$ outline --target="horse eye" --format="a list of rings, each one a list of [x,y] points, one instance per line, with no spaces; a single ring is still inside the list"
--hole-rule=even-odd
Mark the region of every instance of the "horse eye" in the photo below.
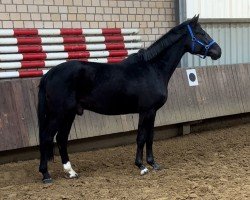
[[[195,33],[203,36],[206,35],[205,32],[201,31],[196,31]]]
[[[204,36],[206,35],[205,32],[199,31],[196,33],[201,35]]]

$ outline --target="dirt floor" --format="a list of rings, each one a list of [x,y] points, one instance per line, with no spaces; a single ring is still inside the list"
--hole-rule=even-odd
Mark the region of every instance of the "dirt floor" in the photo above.
[[[236,127],[226,128],[214,131],[208,131],[156,142],[154,143],[155,155],[156,158],[163,168],[161,171],[150,171],[146,176],[139,176],[139,170],[132,164],[134,163],[135,145],[132,145],[89,152],[71,154],[70,157],[75,170],[79,173],[80,178],[71,180],[65,179],[59,157],[56,157],[55,162],[50,164],[50,171],[54,180],[53,184],[45,185],[41,183],[41,176],[37,170],[39,161],[36,160],[0,165],[0,199],[91,199],[159,199],[207,199],[211,200],[216,199],[240,199],[238,200],[250,199],[250,123]]]

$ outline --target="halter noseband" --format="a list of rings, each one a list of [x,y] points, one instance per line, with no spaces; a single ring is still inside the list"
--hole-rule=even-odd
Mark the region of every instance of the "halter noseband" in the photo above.
[[[187,25],[188,29],[189,32],[192,39],[192,52],[194,52],[195,44],[197,43],[204,47],[205,49],[205,53],[203,57],[199,55],[199,57],[205,59],[207,55],[208,51],[210,48],[215,42],[213,39],[208,43],[210,44],[204,44],[203,42],[196,38],[192,30],[190,25]]]

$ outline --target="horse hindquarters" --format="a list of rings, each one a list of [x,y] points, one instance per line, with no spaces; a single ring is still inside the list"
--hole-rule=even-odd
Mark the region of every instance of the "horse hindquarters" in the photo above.
[[[39,104],[38,115],[39,121],[40,149],[41,157],[39,170],[43,175],[43,181],[46,183],[51,181],[50,175],[49,175],[47,167],[47,161],[53,157],[53,147],[54,145],[53,140],[56,134],[58,134],[56,138],[64,169],[69,175],[70,178],[77,177],[77,175],[72,168],[68,158],[67,147],[68,136],[73,122],[76,114],[82,114],[83,110],[77,103],[76,98],[75,91],[71,89],[70,85],[66,84],[68,82],[62,79],[48,79],[42,78],[39,91]]]

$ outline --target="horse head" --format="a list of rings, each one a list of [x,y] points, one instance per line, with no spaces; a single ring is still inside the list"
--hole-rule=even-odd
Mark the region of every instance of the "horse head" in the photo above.
[[[199,18],[199,14],[198,16],[194,16],[189,22],[186,27],[187,34],[188,36],[186,42],[187,51],[191,53],[192,54],[198,55],[202,58],[204,58],[207,56],[211,57],[214,60],[218,60],[221,56],[221,49],[219,45],[209,36],[209,34],[204,31],[201,26],[198,22]]]

